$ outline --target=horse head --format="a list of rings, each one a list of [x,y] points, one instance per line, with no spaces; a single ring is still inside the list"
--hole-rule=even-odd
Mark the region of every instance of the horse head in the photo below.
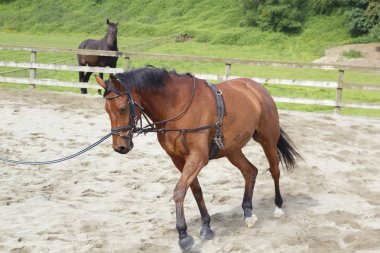
[[[108,18],[107,21],[107,25],[108,25],[107,29],[106,40],[107,45],[109,48],[113,48],[115,45],[116,40],[117,42],[117,26],[119,23],[120,22],[115,23],[111,23]]]
[[[137,120],[140,116],[137,113],[135,109],[135,102],[129,89],[121,83],[118,79],[113,76],[111,76],[109,80],[105,81],[98,76],[96,76],[96,80],[99,85],[105,89],[104,95],[105,101],[105,109],[109,116],[111,123],[111,131],[113,135],[113,142],[112,146],[115,151],[121,154],[126,154],[133,149],[133,143],[132,139],[133,135],[133,130],[135,129]]]

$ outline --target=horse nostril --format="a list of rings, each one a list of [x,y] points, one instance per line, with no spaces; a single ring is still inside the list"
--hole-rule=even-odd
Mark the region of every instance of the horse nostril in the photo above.
[[[119,152],[122,153],[126,153],[127,149],[125,146],[121,146],[120,148],[119,146]]]

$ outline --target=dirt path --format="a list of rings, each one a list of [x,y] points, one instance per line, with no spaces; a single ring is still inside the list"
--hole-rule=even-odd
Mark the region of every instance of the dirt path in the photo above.
[[[355,44],[329,48],[325,52],[325,56],[321,58],[314,61],[315,63],[334,64],[351,65],[355,66],[376,67],[380,67],[380,43],[371,43],[367,44]],[[363,57],[359,58],[347,58],[343,56],[343,52],[347,52],[351,50],[360,51]]]

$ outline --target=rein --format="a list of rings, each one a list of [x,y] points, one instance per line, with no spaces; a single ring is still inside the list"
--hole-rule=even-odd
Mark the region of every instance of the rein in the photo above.
[[[23,165],[39,165],[52,164],[62,162],[76,157],[88,151],[101,143],[107,139],[113,134],[111,133],[108,134],[100,139],[96,142],[82,150],[76,153],[63,158],[52,160],[40,162],[22,161],[14,160],[2,157],[0,157],[0,161],[3,161],[9,163]]]

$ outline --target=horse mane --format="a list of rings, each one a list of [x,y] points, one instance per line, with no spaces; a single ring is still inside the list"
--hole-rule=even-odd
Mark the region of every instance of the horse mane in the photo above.
[[[150,66],[147,67],[134,69],[123,73],[119,73],[114,76],[117,78],[121,84],[128,88],[128,89],[145,90],[159,89],[165,87],[166,80],[170,79],[170,75],[182,76],[186,76],[191,75],[188,73],[184,74],[180,74],[173,70],[168,70],[164,68],[157,68]],[[109,82],[106,91],[105,90],[104,97],[112,91],[116,93],[113,85]]]

